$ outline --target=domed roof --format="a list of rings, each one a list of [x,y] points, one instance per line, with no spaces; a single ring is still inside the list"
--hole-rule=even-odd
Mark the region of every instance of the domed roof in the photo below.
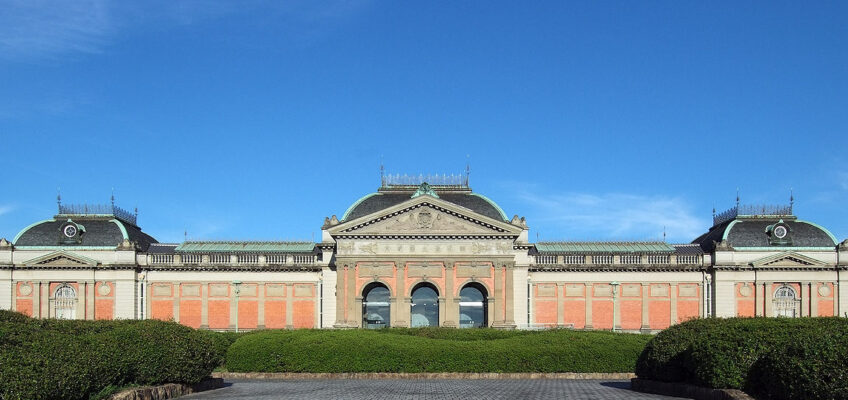
[[[409,200],[414,193],[414,189],[399,191],[381,191],[364,196],[351,205],[341,218],[342,222],[353,220],[385,209]],[[505,213],[496,203],[484,196],[474,193],[469,190],[459,191],[441,189],[437,186],[431,186],[439,198],[462,207],[467,208],[477,213],[499,221],[508,221]]]
[[[759,217],[753,216],[749,218],[739,217],[715,225],[706,233],[696,239],[691,243],[700,244],[703,250],[708,252],[714,249],[715,243],[724,241],[734,248],[772,248],[787,247],[828,248],[837,246],[837,240],[828,230],[814,223],[800,220],[790,216]],[[777,244],[768,233],[777,225],[783,225],[787,227],[788,233],[785,240]]]
[[[54,219],[37,222],[25,228],[12,240],[15,247],[52,247],[57,246],[80,247],[116,247],[120,245],[126,240],[137,243],[142,251],[146,251],[151,243],[157,243],[157,240],[143,232],[136,226],[116,218],[107,216],[94,217],[81,215],[57,215]],[[72,224],[74,229],[64,232],[65,228]]]

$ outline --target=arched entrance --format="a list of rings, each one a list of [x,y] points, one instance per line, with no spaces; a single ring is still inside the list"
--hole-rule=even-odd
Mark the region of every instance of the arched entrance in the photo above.
[[[778,317],[785,317],[794,318],[796,315],[796,311],[798,303],[797,297],[795,291],[792,287],[784,285],[777,289],[774,295],[774,314]]]
[[[428,283],[423,283],[418,285],[413,289],[411,299],[411,327],[418,327],[439,326],[439,312],[438,293],[436,288],[432,285]]]
[[[77,296],[74,288],[67,284],[61,284],[56,290],[54,296],[54,300],[55,318],[60,319],[76,319],[76,314]]]
[[[477,283],[469,283],[460,290],[460,296],[459,311],[460,315],[459,320],[459,328],[484,327],[488,326],[487,316],[488,312],[486,299],[487,295],[486,289],[481,285]]]
[[[384,284],[374,282],[368,285],[363,290],[362,315],[362,327],[370,329],[376,329],[390,326],[390,294],[389,290]]]

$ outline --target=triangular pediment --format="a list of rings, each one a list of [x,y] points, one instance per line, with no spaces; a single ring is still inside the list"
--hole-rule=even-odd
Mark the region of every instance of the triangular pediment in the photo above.
[[[793,252],[786,252],[774,255],[755,260],[750,263],[753,267],[767,268],[770,267],[815,267],[826,266],[827,264],[821,261]]]
[[[61,266],[65,267],[70,266],[96,266],[98,262],[90,258],[63,251],[58,251],[34,258],[23,263],[26,266],[40,266],[44,267],[57,266]]]
[[[331,235],[401,235],[405,236],[434,235],[517,235],[521,233],[523,228],[503,221],[499,221],[474,212],[468,209],[429,195],[422,195],[392,207],[338,225],[328,229]]]

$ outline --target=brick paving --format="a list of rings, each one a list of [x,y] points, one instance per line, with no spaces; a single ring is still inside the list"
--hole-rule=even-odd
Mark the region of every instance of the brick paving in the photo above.
[[[519,379],[480,379],[468,380],[446,379],[331,379],[309,380],[253,380],[227,379],[224,388],[180,397],[186,399],[383,399],[389,400],[494,399],[576,399],[584,400],[643,399],[681,399],[676,397],[663,396],[630,391],[630,381],[614,380]]]

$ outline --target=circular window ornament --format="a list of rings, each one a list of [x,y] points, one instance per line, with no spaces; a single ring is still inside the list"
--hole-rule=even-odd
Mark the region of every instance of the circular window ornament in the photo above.
[[[69,238],[72,238],[76,236],[78,232],[76,226],[72,225],[67,225],[63,230],[64,235]]]
[[[775,237],[782,239],[785,238],[788,232],[786,227],[781,225],[780,225],[776,227],[775,227],[773,232]]]

